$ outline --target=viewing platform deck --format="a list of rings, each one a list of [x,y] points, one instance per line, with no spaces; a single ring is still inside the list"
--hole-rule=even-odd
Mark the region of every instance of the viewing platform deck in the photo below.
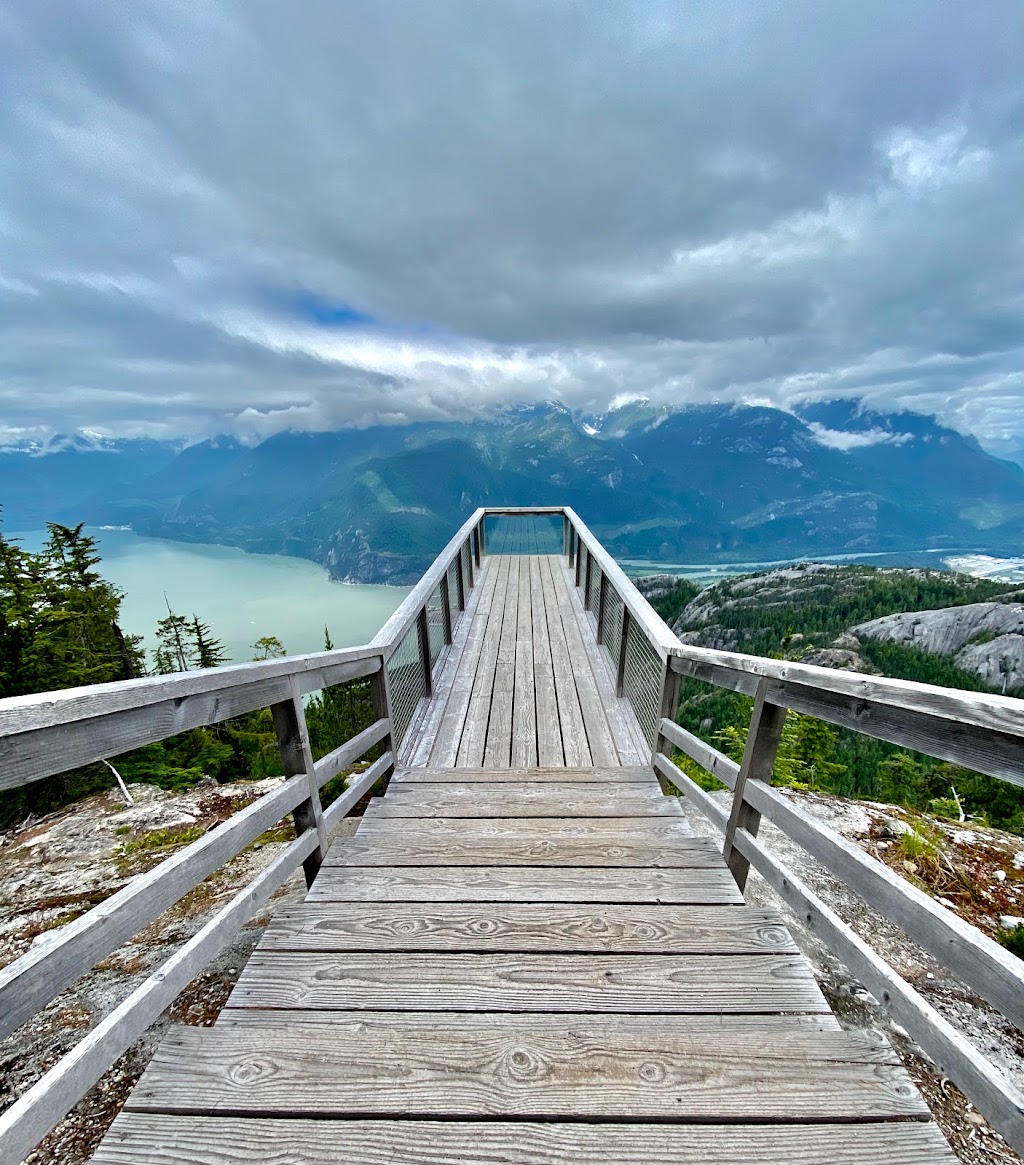
[[[211,713],[205,672],[175,683],[172,730],[271,704],[288,778],[279,789],[188,849],[172,876],[154,871],[116,896],[102,939],[85,924],[65,940],[65,958],[97,957],[147,919],[287,811],[295,817],[297,841],[87,1039],[93,1044],[60,1076],[60,1065],[0,1119],[0,1130],[13,1131],[4,1165],[104,1068],[101,1053],[117,1056],[299,864],[307,874],[306,900],[278,908],[213,1027],[178,1026],[165,1038],[93,1158],[101,1165],[401,1163],[683,1165],[921,1165],[955,1160],[919,1092],[883,1033],[842,1028],[779,911],[747,904],[743,890],[751,864],[850,967],[961,1085],[983,1099],[1008,1139],[1021,1133],[1020,1094],[755,838],[763,813],[929,948],[970,969],[977,989],[1017,1020],[1022,976],[1002,949],[820,824],[769,786],[786,708],[820,704],[816,713],[843,724],[850,675],[681,646],[570,511],[553,526],[503,544],[479,523],[465,527],[378,637],[368,647],[253,666],[219,685]],[[933,730],[936,755],[958,756],[984,738],[989,772],[1010,763],[1000,737],[1015,734],[1001,704],[940,707],[934,689],[871,679],[855,693],[859,721],[888,740]],[[746,755],[740,766],[673,723],[680,674],[696,675],[756,696]],[[372,683],[377,722],[325,758],[312,759],[302,717],[302,692],[364,676]],[[63,726],[59,746],[97,751],[95,718],[138,714],[130,690],[99,698],[87,688],[21,734]],[[731,813],[689,779],[671,758],[679,747],[735,790]],[[371,748],[380,754],[336,802],[321,808],[319,788]],[[52,996],[71,973],[42,952],[32,970],[33,1001]],[[724,831],[725,846],[694,835],[687,813],[701,812]],[[932,722],[955,716],[959,734],[945,744]],[[365,804],[354,834],[335,833],[344,815]],[[31,1015],[10,974],[0,990]],[[883,698],[890,718],[878,729],[868,714]],[[365,801],[385,776],[386,792]]]

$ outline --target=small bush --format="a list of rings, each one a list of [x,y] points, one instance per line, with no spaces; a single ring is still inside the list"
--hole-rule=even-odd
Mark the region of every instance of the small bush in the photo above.
[[[1014,929],[1000,933],[999,938],[1000,943],[1009,951],[1020,959],[1024,960],[1024,924],[1018,924]]]

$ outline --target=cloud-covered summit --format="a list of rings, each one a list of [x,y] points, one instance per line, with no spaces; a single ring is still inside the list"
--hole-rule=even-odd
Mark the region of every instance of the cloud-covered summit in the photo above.
[[[817,0],[704,0],[564,1],[195,0],[80,3],[75,0],[11,0],[0,13],[0,388],[4,439],[84,426],[108,433],[187,436],[222,430],[250,438],[279,430],[462,414],[517,400],[556,399],[598,412],[624,393],[672,403],[743,400],[782,405],[846,395],[875,407],[925,410],[1001,449],[1024,433],[1024,225],[1024,22],[1018,0],[862,0],[823,5]]]

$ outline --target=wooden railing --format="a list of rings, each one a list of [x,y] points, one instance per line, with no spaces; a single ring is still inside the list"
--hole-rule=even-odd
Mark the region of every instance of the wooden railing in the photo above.
[[[15,1165],[41,1140],[300,866],[310,885],[323,860],[331,830],[378,781],[389,776],[411,722],[432,691],[434,678],[471,593],[484,551],[484,509],[475,511],[370,644],[354,648],[0,700],[0,789],[16,788],[190,730],[262,708],[271,708],[286,780],[280,786],[155,867],[0,970],[0,1039],[5,1038],[289,813],[297,835],[270,864],[0,1116],[0,1165]],[[375,719],[369,727],[319,760],[312,758],[302,696],[362,677],[370,681]],[[383,755],[348,783],[344,793],[325,808],[319,794],[325,784],[377,746]]]
[[[1020,784],[1024,784],[1024,701],[679,645],[671,651],[667,703],[674,706],[677,676],[689,676],[755,696],[743,760],[739,765],[668,718],[661,719],[654,763],[658,776],[672,784],[724,834],[723,853],[742,889],[751,865],[799,917],[826,944],[1018,1152],[1024,1151],[1024,1094],[756,837],[764,816],[875,910],[898,926],[1016,1026],[1024,1029],[1024,961],[815,818],[769,783],[788,708]],[[734,791],[728,813],[669,758],[673,745]]]
[[[482,508],[474,512],[374,639],[364,647],[30,696],[0,701],[0,788],[14,788],[184,731],[270,706],[287,779],[275,789],[0,970],[0,1039],[11,1032],[289,813],[297,835],[270,864],[0,1116],[0,1165],[17,1165],[299,866],[310,883],[323,859],[330,831],[380,779],[389,776],[425,709],[486,555],[488,522],[561,517],[561,546],[620,696],[628,701],[652,750],[652,766],[724,832],[724,853],[741,886],[751,865],[837,954],[1018,1151],[1024,1149],[1024,1096],[756,838],[764,815],[1018,1026],[1024,1026],[1024,963],[807,813],[769,783],[787,708],[1024,785],[1024,704],[1016,700],[853,674],[682,645],[571,508]],[[754,695],[755,701],[746,754],[740,766],[675,723],[681,675]],[[312,759],[302,695],[359,678],[369,678],[376,720],[364,731],[320,760]],[[735,791],[729,813],[672,762],[677,747]],[[321,804],[320,789],[375,746],[383,754],[327,808]]]

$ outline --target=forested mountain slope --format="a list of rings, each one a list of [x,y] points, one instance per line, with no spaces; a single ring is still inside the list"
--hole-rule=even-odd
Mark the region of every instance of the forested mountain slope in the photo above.
[[[323,433],[280,433],[251,448],[224,437],[176,452],[166,446],[136,450],[136,443],[0,453],[0,491],[9,530],[40,524],[36,495],[45,496],[48,519],[132,525],[138,532],[312,558],[326,565],[334,577],[377,582],[412,582],[476,505],[572,505],[617,557],[671,562],[758,561],[803,556],[936,549],[979,549],[1014,555],[1024,537],[1024,469],[987,455],[976,442],[921,416],[861,414],[848,404],[818,406],[801,416],[769,408],[711,405],[672,410],[637,402],[600,417],[577,416],[555,403],[510,409],[469,421],[426,422]]]

